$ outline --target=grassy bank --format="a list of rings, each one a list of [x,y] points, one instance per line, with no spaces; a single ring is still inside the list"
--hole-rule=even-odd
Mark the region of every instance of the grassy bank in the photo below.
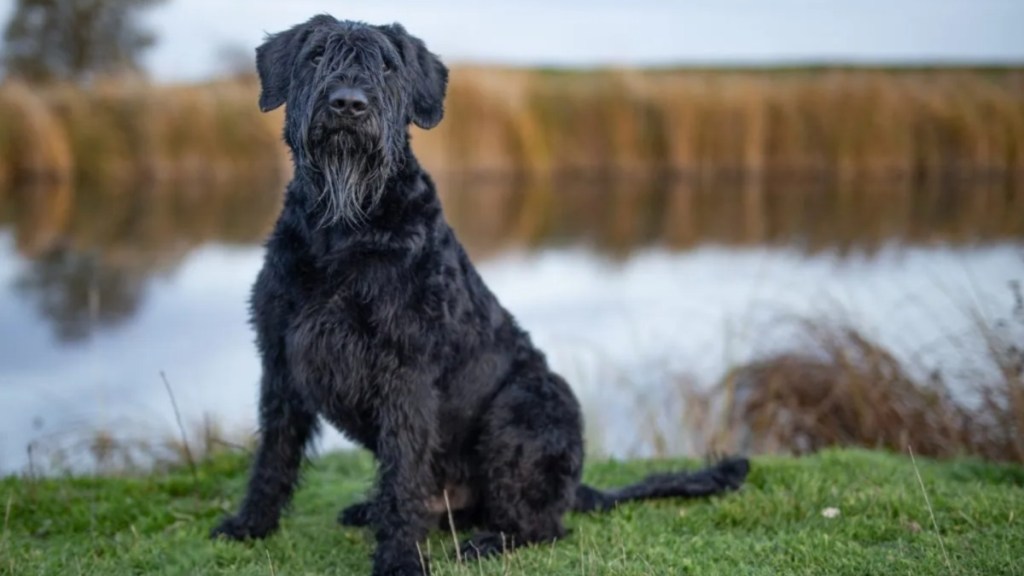
[[[440,172],[478,173],[629,172],[671,171],[705,178],[742,171],[759,180],[769,177],[827,178],[833,180],[887,179],[944,180],[951,174],[980,174],[1006,181],[1018,179],[1024,165],[1024,73],[1020,70],[914,70],[802,69],[763,71],[653,70],[558,71],[474,68],[456,68],[452,74],[445,122],[435,130],[416,134],[416,148],[429,169]],[[220,81],[203,85],[156,87],[135,83],[102,83],[88,90],[8,84],[0,88],[0,184],[43,178],[81,182],[117,182],[162,179],[189,181],[257,171],[281,175],[288,157],[279,141],[280,111],[262,116],[256,108],[256,81]]]
[[[454,564],[451,535],[435,534],[430,541],[434,574],[596,574],[635,575],[664,574],[1019,574],[1024,530],[1024,468],[962,460],[941,463],[854,450],[826,452],[801,459],[770,457],[757,459],[748,485],[741,492],[711,501],[632,504],[602,517],[570,516],[571,536],[559,544],[520,551],[506,559],[465,566]],[[240,456],[220,456],[204,464],[193,477],[187,471],[139,477],[42,479],[9,478],[0,482],[0,502],[5,508],[0,550],[0,574],[368,574],[371,543],[366,532],[336,527],[334,517],[340,507],[361,497],[372,477],[372,465],[365,455],[335,454],[316,459],[281,532],[268,541],[247,545],[208,542],[205,535],[212,523],[240,499],[247,465]],[[677,468],[683,462],[592,463],[586,480],[607,487],[637,479],[650,471]],[[839,511],[832,519],[822,513],[831,507]]]

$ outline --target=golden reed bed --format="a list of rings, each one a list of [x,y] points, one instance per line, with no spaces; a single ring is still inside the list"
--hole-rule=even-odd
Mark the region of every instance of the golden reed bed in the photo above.
[[[415,133],[415,147],[425,165],[433,172],[467,174],[635,173],[668,172],[701,178],[740,173],[756,179],[772,177],[941,180],[953,175],[981,175],[1009,182],[1020,181],[1024,168],[1024,69],[965,70],[847,70],[801,69],[768,71],[614,70],[583,72],[512,69],[457,68],[452,71],[446,121],[433,131]],[[227,80],[198,85],[156,86],[138,82],[107,82],[87,89],[64,86],[37,87],[11,83],[0,86],[0,188],[38,179],[90,182],[191,181],[271,174],[285,178],[288,156],[279,139],[281,112],[262,116],[256,108],[257,86],[255,80]]]

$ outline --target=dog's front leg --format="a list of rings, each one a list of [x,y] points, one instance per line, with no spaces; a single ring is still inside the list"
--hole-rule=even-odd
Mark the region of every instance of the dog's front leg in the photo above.
[[[429,573],[427,559],[418,546],[428,533],[430,517],[425,503],[434,483],[431,467],[431,457],[436,441],[436,401],[425,385],[416,390],[418,394],[403,394],[387,403],[379,412],[381,428],[376,453],[379,464],[379,476],[377,494],[373,501],[372,519],[377,542],[373,565],[373,576],[419,576]]]
[[[298,482],[300,466],[305,448],[316,432],[317,426],[316,416],[306,409],[291,383],[290,377],[284,362],[272,354],[265,354],[260,397],[260,443],[253,463],[246,496],[237,515],[225,518],[212,532],[211,536],[240,540],[265,537],[276,529],[283,509],[288,503]]]

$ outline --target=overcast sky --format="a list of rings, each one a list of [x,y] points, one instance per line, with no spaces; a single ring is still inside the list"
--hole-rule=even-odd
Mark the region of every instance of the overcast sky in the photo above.
[[[549,0],[499,1],[445,0],[434,2],[403,0],[170,0],[147,16],[161,43],[146,58],[149,70],[160,80],[196,80],[224,70],[225,62],[217,56],[228,46],[243,54],[258,45],[265,33],[281,30],[321,12],[372,23],[401,22],[449,62],[569,65],[744,64],[818,62],[912,63],[917,62],[1024,62],[1024,0]],[[0,15],[6,20],[14,0],[0,0]]]

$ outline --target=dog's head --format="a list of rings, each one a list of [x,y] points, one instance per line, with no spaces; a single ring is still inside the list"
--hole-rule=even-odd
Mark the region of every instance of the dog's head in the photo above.
[[[448,72],[437,56],[428,51],[422,41],[408,34],[399,24],[376,26],[319,15],[286,31],[270,35],[255,53],[262,88],[259,103],[264,112],[286,105],[285,139],[292,150],[297,167],[321,173],[324,184],[325,221],[345,220],[358,221],[380,199],[385,181],[404,157],[408,124],[413,123],[428,130],[441,121]]]

